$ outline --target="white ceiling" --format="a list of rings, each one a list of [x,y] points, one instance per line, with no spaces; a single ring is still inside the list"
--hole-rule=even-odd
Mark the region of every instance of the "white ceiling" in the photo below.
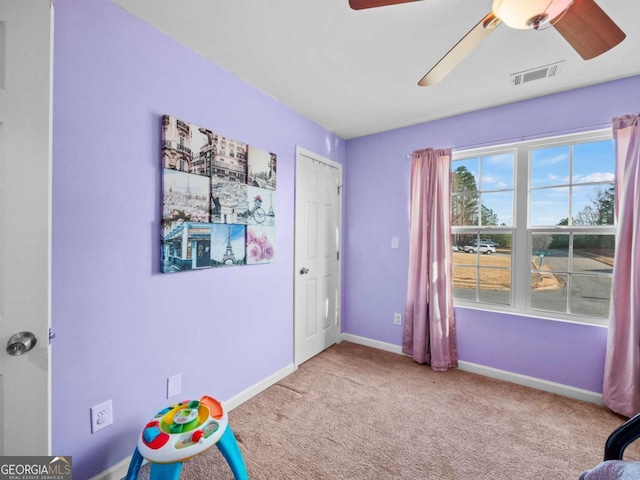
[[[417,82],[458,40],[491,10],[491,0],[429,0],[357,11],[351,10],[346,0],[112,0],[151,25],[341,137],[347,139],[497,105],[634,75],[640,74],[640,2],[636,0],[596,0],[599,4],[628,36],[621,44],[597,58],[584,62],[553,28],[540,31],[511,29],[503,24],[439,85],[419,88]],[[509,83],[509,74],[564,60],[560,75],[514,87]]]

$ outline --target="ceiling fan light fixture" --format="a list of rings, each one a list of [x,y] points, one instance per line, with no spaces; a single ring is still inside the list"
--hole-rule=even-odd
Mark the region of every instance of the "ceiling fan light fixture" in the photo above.
[[[518,0],[493,0],[492,11],[498,18],[508,26],[515,29],[528,29],[535,28],[546,21],[552,21],[568,8],[573,2],[573,0],[530,0],[526,1]]]

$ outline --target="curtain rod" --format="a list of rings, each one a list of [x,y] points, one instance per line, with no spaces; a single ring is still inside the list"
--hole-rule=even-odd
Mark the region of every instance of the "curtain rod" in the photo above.
[[[607,123],[604,123],[578,127],[571,129],[567,129],[559,131],[544,132],[532,135],[511,138],[476,144],[453,147],[452,150],[463,150],[479,148],[502,144],[506,144],[525,141],[552,135],[555,136],[566,135],[574,133],[579,133],[590,130],[598,129],[611,128],[612,124],[611,122]],[[411,158],[414,153],[408,153],[406,158]]]

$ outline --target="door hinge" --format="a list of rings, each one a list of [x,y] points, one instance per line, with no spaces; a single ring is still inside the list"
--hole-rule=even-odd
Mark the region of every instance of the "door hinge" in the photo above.
[[[341,260],[340,259],[340,253],[341,252],[337,251],[337,261]]]
[[[340,195],[341,190],[342,186],[338,185],[337,188],[337,194]]]
[[[52,328],[49,328],[48,338],[49,344],[50,346],[52,342],[52,341],[55,337],[55,332],[52,331]]]

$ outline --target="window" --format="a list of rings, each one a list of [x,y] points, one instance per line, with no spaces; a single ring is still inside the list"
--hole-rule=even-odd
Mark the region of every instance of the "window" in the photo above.
[[[451,210],[454,298],[458,305],[473,305],[593,323],[603,323],[608,316],[615,245],[614,204],[615,155],[610,131],[601,131],[486,148],[454,152],[452,160]]]

